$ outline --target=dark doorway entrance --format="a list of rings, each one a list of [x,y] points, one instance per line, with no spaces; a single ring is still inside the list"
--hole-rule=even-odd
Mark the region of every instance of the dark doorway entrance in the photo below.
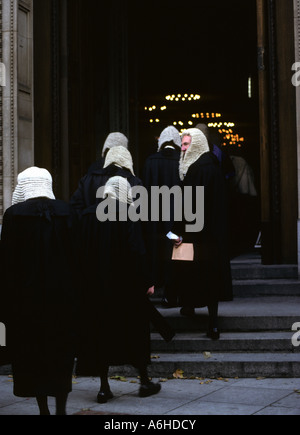
[[[180,120],[180,112],[183,119],[186,112],[191,112],[188,101],[178,105],[177,113],[170,117],[164,116],[163,125],[149,126],[149,112],[145,117],[144,107],[165,105],[165,96],[174,94],[187,95],[200,94],[201,98],[192,108],[192,112],[204,113],[206,120],[206,114],[221,113],[224,121],[231,121],[235,123],[241,137],[245,138],[244,150],[258,170],[259,154],[257,64],[257,45],[256,4],[255,0],[246,0],[242,2],[237,0],[196,1],[188,2],[187,6],[168,1],[152,1],[147,9],[144,3],[132,1],[129,16],[129,27],[132,45],[136,45],[134,53],[137,57],[138,67],[138,91],[140,107],[140,130],[148,144],[149,138],[146,131],[158,131],[174,118]],[[147,148],[141,142],[140,148]],[[134,58],[129,62],[134,64]],[[175,101],[172,108],[176,105]]]
[[[231,225],[234,244],[233,255],[253,250],[260,230],[260,156],[259,111],[257,60],[257,12],[255,0],[237,0],[193,1],[186,4],[170,1],[159,1],[155,0],[145,7],[145,3],[135,1],[129,2],[129,63],[135,74],[133,91],[138,97],[138,126],[138,162],[140,171],[146,156],[157,151],[157,138],[162,130],[169,125],[174,125],[180,130],[196,126],[199,122],[211,125],[220,136],[221,145],[228,154],[244,158],[253,172],[257,196],[252,198],[248,195],[235,196],[232,202]]]

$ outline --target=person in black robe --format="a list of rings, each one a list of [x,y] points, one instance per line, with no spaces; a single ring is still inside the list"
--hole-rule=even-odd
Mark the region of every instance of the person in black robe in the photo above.
[[[105,403],[113,397],[109,384],[108,377],[109,367],[131,364],[138,369],[141,378],[140,397],[147,397],[160,392],[160,385],[150,382],[147,371],[147,367],[150,363],[150,329],[151,313],[150,302],[147,296],[152,295],[154,291],[151,274],[148,270],[145,250],[140,222],[122,221],[119,217],[121,207],[125,208],[126,214],[129,207],[134,207],[130,193],[130,185],[124,177],[112,177],[105,186],[104,196],[109,199],[110,204],[115,203],[116,207],[115,219],[99,218],[99,207],[95,204],[85,209],[82,215],[80,236],[81,242],[81,261],[84,271],[81,300],[82,322],[81,349],[78,356],[77,373],[81,375],[100,375],[101,385],[97,398],[98,403]]]
[[[71,198],[70,203],[71,207],[78,213],[79,217],[85,209],[100,201],[96,199],[96,195],[99,188],[104,186],[111,177],[117,176],[121,176],[127,179],[132,187],[138,185],[142,185],[142,181],[137,177],[135,176],[132,157],[129,151],[123,146],[117,146],[110,149],[107,153],[103,169],[102,167],[96,165],[80,180],[78,188]]]
[[[170,277],[171,257],[173,246],[172,242],[165,236],[172,230],[174,222],[174,196],[170,196],[170,221],[163,221],[162,216],[162,204],[159,204],[160,208],[160,220],[157,222],[151,221],[150,216],[145,228],[147,248],[149,252],[151,264],[155,274],[154,278],[156,287],[164,289],[163,305],[168,307],[177,305],[176,296],[172,291],[170,284]],[[145,163],[143,175],[143,183],[148,192],[149,204],[151,206],[151,188],[166,186],[170,189],[176,186],[181,186],[181,181],[179,177],[179,162],[181,151],[181,138],[177,129],[172,126],[168,126],[161,134],[158,143],[158,150],[156,154],[149,156]]]
[[[4,216],[2,232],[2,242],[5,279],[2,300],[5,299],[5,323],[7,327],[7,345],[12,364],[14,387],[14,394],[18,397],[36,397],[41,415],[49,415],[47,400],[48,396],[56,398],[57,415],[65,415],[68,394],[72,391],[72,376],[74,364],[76,337],[76,284],[78,280],[76,276],[76,261],[74,239],[74,226],[77,220],[67,203],[55,199],[52,189],[52,178],[48,171],[33,167],[20,174],[13,198],[13,206],[8,209]]]
[[[213,339],[217,339],[221,336],[218,327],[218,306],[220,301],[229,301],[233,299],[230,261],[228,249],[228,232],[227,211],[224,176],[216,158],[210,151],[208,142],[204,134],[199,129],[190,129],[182,134],[182,153],[180,163],[180,177],[183,182],[184,195],[188,195],[187,187],[192,187],[192,196],[193,212],[195,212],[196,202],[196,187],[204,186],[204,229],[200,232],[186,232],[186,224],[192,224],[184,220],[175,224],[174,233],[183,239],[178,239],[175,244],[178,248],[182,243],[194,244],[194,262],[173,261],[173,285],[176,286],[182,308],[181,313],[185,315],[194,315],[194,308],[209,307],[209,321],[208,336]]]
[[[3,298],[3,293],[5,290],[5,281],[3,281],[3,285],[1,286],[0,293],[1,302],[0,305],[0,328],[3,328],[0,331],[0,367],[5,366],[10,364],[10,360],[7,347],[6,346],[6,326],[4,322],[6,311],[6,305]],[[0,238],[0,263],[3,268],[4,262],[4,258],[5,258],[3,250],[3,243],[1,240],[1,236]],[[1,234],[1,226],[0,228],[0,236]],[[2,280],[3,278],[3,272],[2,274]]]
[[[228,153],[225,150],[221,143],[221,135],[213,129],[206,124],[199,123],[201,124],[196,125],[196,128],[203,132],[206,137],[211,151],[217,158],[222,170],[225,180],[228,181],[232,179],[235,175],[235,168]]]

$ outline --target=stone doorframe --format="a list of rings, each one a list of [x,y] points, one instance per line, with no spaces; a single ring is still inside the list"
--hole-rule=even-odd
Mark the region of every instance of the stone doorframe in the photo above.
[[[33,0],[0,0],[0,62],[4,64],[6,75],[6,85],[1,87],[0,92],[1,103],[0,108],[0,226],[5,211],[11,204],[11,200],[18,173],[34,164],[34,121],[33,104],[34,100],[33,89]]]

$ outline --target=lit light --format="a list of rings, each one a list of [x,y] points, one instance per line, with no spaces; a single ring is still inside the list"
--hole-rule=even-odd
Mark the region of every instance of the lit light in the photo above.
[[[155,122],[158,123],[161,121],[158,119],[156,119]]]
[[[252,79],[251,75],[248,79],[248,98],[251,99],[252,97]]]

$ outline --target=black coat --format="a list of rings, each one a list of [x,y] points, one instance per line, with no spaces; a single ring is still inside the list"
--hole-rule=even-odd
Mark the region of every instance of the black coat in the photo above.
[[[225,301],[231,301],[233,297],[231,271],[228,246],[227,198],[224,177],[216,159],[211,153],[205,153],[190,167],[184,180],[184,187],[193,186],[193,195],[197,186],[204,186],[205,197],[204,206],[205,222],[203,232],[193,233],[185,231],[186,221],[175,224],[174,233],[183,237],[183,243],[194,243],[195,253],[195,258],[193,262],[173,261],[173,286],[177,291],[182,306],[199,307],[204,307],[216,302]],[[195,204],[195,195],[192,202]]]
[[[102,165],[97,163],[92,165],[87,174],[80,180],[78,188],[71,198],[70,204],[74,210],[76,210],[79,216],[87,208],[95,204],[99,204],[100,200],[96,198],[96,193],[99,188],[104,186],[111,177],[120,176],[126,178],[131,186],[141,185],[142,183],[140,179],[132,174],[129,170],[112,165],[104,169],[100,167]]]
[[[81,349],[78,360],[78,374],[91,375],[97,375],[101,365],[116,365],[131,364],[137,368],[150,363],[150,323],[151,313],[149,309],[149,300],[146,294],[148,289],[153,285],[146,261],[146,253],[143,241],[140,222],[108,222],[100,223],[96,217],[96,204],[83,212],[81,223],[81,260],[84,273],[83,278],[81,300]]]
[[[169,279],[170,258],[172,250],[172,243],[167,239],[166,235],[172,230],[174,221],[174,203],[170,202],[171,219],[164,223],[162,219],[158,222],[152,222],[149,215],[149,220],[145,227],[145,238],[153,271],[155,274],[155,282],[156,286],[167,286]],[[181,186],[181,181],[179,177],[179,169],[180,149],[164,148],[159,152],[150,156],[145,163],[143,175],[143,185],[147,188],[149,196],[149,207],[151,204],[151,187],[156,186],[160,187],[165,186],[171,188],[175,186]],[[160,211],[162,209],[160,203]],[[173,196],[170,200],[173,201]]]
[[[4,320],[6,317],[6,304],[4,300],[3,299],[3,294],[6,290],[5,291],[6,287],[4,278],[4,260],[5,256],[4,255],[3,243],[0,239],[0,261],[1,267],[3,270],[1,269],[2,284],[0,288],[0,296],[1,300],[0,305],[0,323],[4,324],[4,329],[6,325],[5,326]],[[3,343],[0,343],[0,366],[7,365],[11,362],[10,361],[7,348],[3,346]],[[0,338],[4,338],[5,340],[5,336]]]
[[[7,326],[7,345],[13,366],[14,384],[14,392],[17,397],[35,397],[39,395],[55,396],[61,393],[69,393],[72,389],[72,373],[75,355],[77,284],[78,280],[76,273],[77,269],[74,240],[74,218],[68,205],[60,201],[45,199],[35,199],[13,206],[4,215],[2,234],[3,262],[6,286],[1,287],[1,298],[5,305],[5,322]]]

